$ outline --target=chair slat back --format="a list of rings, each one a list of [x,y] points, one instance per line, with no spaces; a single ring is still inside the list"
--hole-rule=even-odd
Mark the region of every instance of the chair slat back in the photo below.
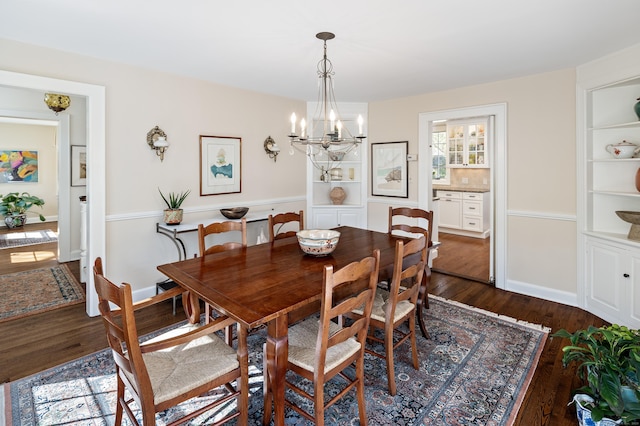
[[[217,222],[205,226],[199,223],[198,230],[199,252],[201,257],[207,254],[215,253],[247,246],[247,241],[246,220],[244,217],[240,222],[232,221]],[[240,232],[240,241],[231,241],[207,247],[206,244],[207,236],[217,234],[222,234],[229,232]]]
[[[394,261],[394,271],[391,282],[390,289],[389,300],[387,304],[387,318],[393,318],[396,306],[400,301],[407,300],[414,305],[416,304],[427,259],[428,252],[426,234],[422,237],[414,239],[407,242],[400,240],[396,242],[395,256]]]
[[[297,213],[293,212],[281,213],[274,216],[270,214],[268,218],[269,238],[270,243],[275,240],[289,237],[296,236],[296,232],[304,229],[304,214],[302,210]],[[293,222],[297,222],[298,230],[290,230],[288,224]],[[287,227],[287,231],[279,232],[283,227]]]
[[[428,211],[417,208],[410,208],[404,207],[394,208],[390,206],[388,219],[389,221],[387,233],[397,235],[401,233],[399,231],[410,234],[427,234],[427,241],[429,246],[432,246],[433,215],[433,211]]]
[[[94,282],[98,297],[98,306],[107,335],[108,344],[112,351],[115,363],[120,369],[129,373],[135,378],[132,382],[126,375],[120,374],[121,378],[130,384],[132,389],[135,389],[138,398],[146,392],[151,392],[151,385],[148,373],[143,361],[136,327],[131,286],[125,283],[119,285],[112,282],[103,275],[101,261],[99,257],[94,266]]]
[[[329,348],[355,336],[364,350],[367,331],[377,284],[380,254],[379,250],[375,250],[373,255],[358,262],[354,262],[334,272],[332,265],[325,265],[323,276],[323,295],[320,318],[320,325],[316,347],[316,371],[323,371],[326,357],[326,353]],[[363,317],[355,321],[351,325],[343,327],[340,331],[331,336],[329,334],[330,322],[364,304],[364,313]]]

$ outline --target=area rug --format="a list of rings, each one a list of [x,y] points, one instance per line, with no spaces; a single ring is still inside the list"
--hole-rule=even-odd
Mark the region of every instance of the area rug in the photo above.
[[[53,230],[38,230],[37,231],[15,232],[0,235],[0,249],[13,248],[52,242],[56,242],[58,240],[57,235]]]
[[[70,271],[66,265],[62,264],[57,266],[32,270],[10,274],[0,275],[0,322],[15,319],[65,306],[83,302],[85,298],[83,288]]]
[[[510,425],[514,420],[532,377],[549,330],[545,327],[528,324],[432,296],[426,318],[431,339],[418,338],[420,367],[417,372],[411,365],[409,348],[401,347],[396,351],[397,396],[391,397],[388,392],[384,360],[367,355],[365,369],[367,414],[370,425]],[[115,371],[110,351],[103,350],[38,374],[4,385],[7,424],[20,425],[88,424],[96,425],[112,424],[115,402]],[[262,413],[262,344],[266,336],[263,328],[249,335],[250,359],[250,395],[249,424],[260,425]],[[324,412],[327,425],[357,425],[356,393],[352,392]],[[220,413],[210,412],[192,421],[191,425],[210,424]],[[288,410],[286,414],[286,425],[307,425],[296,413]],[[175,412],[166,412],[157,416],[157,425],[163,425]],[[336,391],[335,384],[328,384],[325,389],[329,394]]]

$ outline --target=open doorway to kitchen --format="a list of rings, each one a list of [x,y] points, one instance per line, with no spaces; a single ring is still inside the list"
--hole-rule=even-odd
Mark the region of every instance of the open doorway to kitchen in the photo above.
[[[440,244],[437,256],[433,261],[433,269],[494,284],[499,288],[505,288],[505,251],[506,231],[505,220],[506,178],[506,103],[439,111],[419,114],[419,173],[420,187],[426,188],[425,194],[421,189],[419,196],[419,206],[433,206],[439,231],[433,238]],[[438,190],[445,190],[450,200],[443,201],[437,197],[435,202],[427,204],[427,198],[439,195]],[[440,147],[434,151],[434,135],[439,133],[440,139],[436,138],[436,144],[441,141]]]

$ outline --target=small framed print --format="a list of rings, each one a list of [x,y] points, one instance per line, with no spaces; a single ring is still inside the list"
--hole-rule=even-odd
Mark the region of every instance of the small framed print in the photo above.
[[[87,168],[86,146],[75,146],[71,145],[71,186],[86,186]]]
[[[200,135],[200,196],[236,193],[241,193],[241,138],[237,137],[230,137],[210,136]]]
[[[382,196],[408,198],[408,166],[407,159],[408,141],[400,142],[372,143],[371,148],[372,154],[371,158],[372,188],[372,196]]]

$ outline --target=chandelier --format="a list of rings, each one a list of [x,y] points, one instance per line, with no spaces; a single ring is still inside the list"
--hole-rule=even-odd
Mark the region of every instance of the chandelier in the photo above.
[[[358,127],[358,135],[354,137],[340,118],[333,88],[333,65],[327,57],[327,40],[333,39],[335,35],[329,32],[319,32],[315,37],[324,41],[324,54],[322,59],[318,62],[317,71],[320,80],[317,106],[309,128],[304,118],[299,121],[299,134],[296,134],[297,122],[295,112],[291,116],[291,132],[289,136],[291,144],[290,154],[294,154],[294,149],[307,155],[314,166],[326,173],[343,160],[344,156],[353,150],[357,156],[357,148],[366,137],[363,133],[363,119],[360,114],[357,119]]]

